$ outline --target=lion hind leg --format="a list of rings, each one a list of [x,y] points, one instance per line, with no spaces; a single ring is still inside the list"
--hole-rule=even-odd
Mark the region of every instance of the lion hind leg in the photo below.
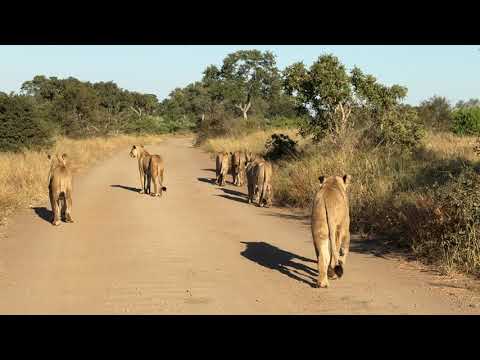
[[[72,205],[72,198],[71,193],[69,190],[66,195],[66,197],[65,204],[66,202],[65,218],[66,222],[72,223],[74,222],[71,215]]]
[[[61,221],[60,222],[61,214],[61,206],[59,197],[56,197],[52,208],[53,216],[52,224],[56,226],[60,225]]]
[[[318,267],[318,287],[325,288],[329,287],[328,274],[329,260],[329,246],[328,241],[322,241],[319,246]]]

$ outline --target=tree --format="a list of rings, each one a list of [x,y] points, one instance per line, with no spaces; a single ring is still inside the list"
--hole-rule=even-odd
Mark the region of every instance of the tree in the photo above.
[[[463,100],[458,101],[454,108],[458,108],[457,109],[463,108],[480,107],[480,100],[472,98],[467,101],[463,101]]]
[[[418,145],[424,134],[424,129],[420,122],[416,111],[411,107],[403,105],[399,102],[407,96],[407,88],[398,85],[394,85],[390,87],[383,85],[377,82],[376,78],[371,75],[365,75],[357,66],[351,72],[354,91],[358,102],[368,113],[371,119],[371,125],[367,131],[367,135],[374,140],[376,145],[391,145],[395,146],[402,151],[407,151]]]
[[[240,50],[227,56],[223,61],[223,65],[220,69],[213,65],[209,66],[204,72],[204,76],[203,81],[207,87],[211,97],[218,102],[226,101],[235,108],[240,110],[244,119],[248,119],[248,113],[256,98],[269,98],[278,83],[279,76],[274,55],[270,52],[263,53],[258,50]]]
[[[24,148],[41,147],[50,145],[53,140],[53,129],[48,123],[44,121],[42,115],[35,106],[33,99],[29,96],[0,93],[0,151],[18,151]]]
[[[288,67],[284,71],[284,86],[287,94],[294,96],[297,103],[306,112],[311,114],[310,120],[300,129],[303,135],[313,134],[315,140],[318,140],[328,133],[333,133],[337,139],[344,135],[349,125],[349,119],[352,109],[352,95],[351,80],[344,67],[336,57],[332,55],[323,55],[318,58],[308,70],[303,63],[296,63]]]
[[[448,100],[444,97],[434,96],[422,102],[418,107],[418,113],[424,124],[434,129],[440,129],[445,130],[451,125],[452,119],[452,110]]]
[[[294,97],[298,104],[308,115],[307,120],[301,127],[301,134],[305,136],[311,134],[316,142],[328,134],[333,135],[333,140],[341,142],[347,131],[353,124],[351,113],[360,114],[363,120],[371,123],[370,132],[377,145],[385,144],[398,145],[403,149],[409,148],[416,144],[423,135],[416,111],[400,104],[401,100],[407,95],[407,88],[397,85],[389,87],[381,84],[371,75],[365,75],[357,66],[348,74],[345,68],[335,56],[328,54],[320,56],[308,70],[303,63],[296,63],[286,68],[283,73],[285,91]]]

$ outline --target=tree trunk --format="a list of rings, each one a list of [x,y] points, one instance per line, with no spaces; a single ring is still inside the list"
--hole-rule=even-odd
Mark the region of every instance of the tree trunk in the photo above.
[[[339,117],[335,126],[336,140],[341,142],[343,139],[346,133],[349,126],[348,119],[352,110],[350,106],[346,105],[344,105],[340,103],[336,106],[335,113],[336,113],[340,112]]]
[[[244,120],[247,120],[248,118],[248,114],[247,116],[248,110],[249,110],[251,106],[251,102],[249,101],[248,103],[244,105],[242,104],[237,104],[236,107],[240,109],[242,112],[242,113]]]

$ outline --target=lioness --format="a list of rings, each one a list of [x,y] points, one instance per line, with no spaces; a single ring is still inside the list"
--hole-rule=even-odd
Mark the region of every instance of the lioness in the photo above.
[[[334,278],[343,276],[343,270],[349,250],[350,238],[349,225],[350,225],[348,196],[346,191],[351,181],[351,175],[344,175],[343,177],[333,176],[326,178],[320,175],[319,180],[322,185],[316,194],[313,202],[311,220],[311,228],[314,245],[318,263],[318,278],[317,283],[319,287],[324,288],[329,286],[328,277]]]
[[[268,161],[265,161],[258,164],[260,169],[258,175],[257,189],[258,193],[258,205],[261,207],[265,206],[266,207],[270,207],[272,203],[273,195],[271,180],[272,180],[273,170],[272,164]]]
[[[243,186],[244,184],[245,173],[246,159],[246,154],[243,152],[237,151],[232,154],[232,174],[234,182],[234,185],[239,186]]]
[[[260,155],[250,152],[245,152],[245,156],[247,165],[252,162],[256,160],[263,160],[263,159]]]
[[[225,186],[226,177],[228,173],[229,167],[229,153],[227,152],[221,152],[216,154],[216,184],[221,186]]]
[[[72,175],[67,163],[67,155],[63,154],[62,156],[55,155],[55,156],[48,155],[48,159],[51,161],[48,179],[49,196],[53,215],[52,224],[57,226],[61,223],[60,219],[62,216],[65,222],[73,223],[74,222],[71,216],[72,202]]]
[[[140,190],[140,194],[146,193],[155,196],[161,196],[161,192],[167,190],[167,188],[163,186],[164,164],[162,157],[159,155],[151,155],[145,150],[143,145],[133,145],[129,155],[133,158],[137,158],[138,162],[141,186]],[[154,183],[154,193],[151,193],[151,183],[152,179]],[[158,191],[160,188],[160,194]]]
[[[257,205],[261,207],[266,206],[271,206],[273,194],[271,183],[272,173],[272,164],[261,158],[257,158],[247,164],[246,170],[248,193],[248,203],[257,202]]]

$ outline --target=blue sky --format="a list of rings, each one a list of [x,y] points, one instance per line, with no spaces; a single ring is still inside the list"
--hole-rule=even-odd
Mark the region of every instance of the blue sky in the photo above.
[[[480,98],[480,46],[366,46],[362,45],[350,46],[286,46],[202,46],[0,46],[0,92],[19,91],[21,84],[37,75],[64,77],[72,76],[85,81],[114,81],[121,87],[130,90],[156,94],[160,100],[167,96],[176,87],[182,87],[191,82],[201,79],[203,70],[210,64],[220,64],[227,54],[240,49],[248,49],[271,50],[277,57],[277,63],[280,69],[297,61],[302,61],[309,66],[320,54],[333,53],[350,69],[355,65],[359,66],[364,72],[372,74],[383,83],[389,85],[396,83],[407,87],[409,91],[406,102],[414,105],[433,95],[445,96],[453,103],[471,98]]]

